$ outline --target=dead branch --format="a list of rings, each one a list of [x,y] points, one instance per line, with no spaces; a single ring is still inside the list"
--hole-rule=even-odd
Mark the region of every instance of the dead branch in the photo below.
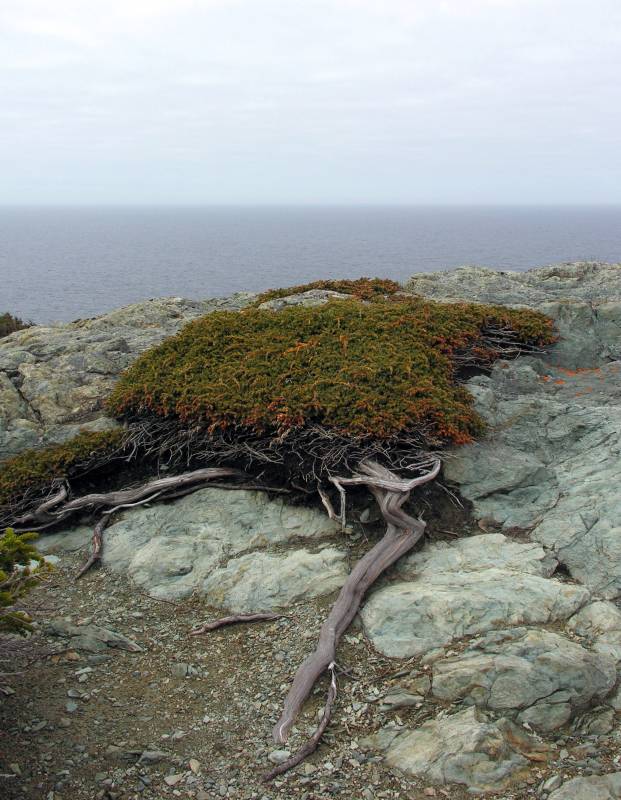
[[[165,499],[170,495],[183,491],[187,492],[201,488],[201,485],[219,478],[244,476],[241,471],[230,468],[205,468],[153,480],[133,488],[105,493],[95,493],[76,498],[65,502],[66,488],[32,511],[16,519],[14,523],[17,530],[26,530],[41,529],[58,523],[75,513],[86,509],[111,508],[112,512],[120,508],[142,504],[158,497]]]
[[[264,781],[269,782],[275,777],[286,772],[296,766],[316,750],[330,720],[332,708],[337,695],[337,688],[335,670],[336,663],[332,662],[327,666],[331,674],[331,679],[326,701],[321,719],[315,731],[309,740],[291,757],[264,775]]]
[[[203,634],[221,627],[238,623],[245,623],[257,621],[262,621],[273,620],[281,618],[284,615],[272,613],[256,613],[245,615],[235,615],[223,617],[211,622],[205,623],[199,627],[190,631],[190,635],[194,636]]]
[[[389,470],[374,462],[363,462],[359,468],[360,474],[353,478],[333,480],[342,491],[344,485],[366,485],[375,497],[387,525],[386,534],[355,566],[345,583],[328,617],[322,626],[316,650],[306,658],[297,671],[284,704],[283,711],[273,731],[274,740],[283,744],[303,704],[321,674],[334,662],[337,643],[355,616],[366,592],[384,570],[412,548],[424,533],[425,523],[410,516],[402,510],[403,504],[408,500],[411,490],[435,478],[441,469],[439,459],[427,473],[410,481],[404,481]],[[341,520],[345,516],[341,508]]]
[[[103,533],[108,524],[111,519],[111,515],[103,515],[97,523],[94,529],[92,539],[92,553],[76,575],[76,580],[82,577],[96,562],[100,561],[103,548]]]

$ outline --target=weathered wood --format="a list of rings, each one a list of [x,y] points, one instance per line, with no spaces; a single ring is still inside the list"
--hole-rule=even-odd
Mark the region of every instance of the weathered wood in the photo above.
[[[270,781],[275,777],[286,772],[299,764],[307,757],[316,750],[330,720],[332,708],[337,695],[337,688],[334,661],[328,667],[331,673],[331,679],[326,701],[321,719],[315,731],[308,741],[291,757],[264,775],[264,779],[266,782]]]
[[[220,618],[211,622],[206,623],[190,631],[190,635],[194,636],[203,634],[221,627],[238,623],[245,623],[257,621],[265,621],[279,619],[284,615],[272,613],[254,613],[256,614],[238,615],[233,615]]]
[[[284,703],[282,714],[273,730],[274,740],[278,743],[286,742],[289,732],[305,701],[319,677],[335,659],[336,646],[355,616],[366,592],[382,572],[412,548],[425,532],[425,523],[406,514],[401,507],[408,499],[412,489],[434,479],[440,471],[440,462],[436,461],[429,472],[410,481],[401,480],[389,470],[373,462],[365,462],[358,467],[363,474],[353,478],[332,480],[342,492],[344,485],[367,485],[377,501],[387,526],[385,535],[355,566],[342,588],[337,599],[321,629],[317,646],[314,652],[308,656],[298,669]],[[341,520],[345,516],[341,508]]]

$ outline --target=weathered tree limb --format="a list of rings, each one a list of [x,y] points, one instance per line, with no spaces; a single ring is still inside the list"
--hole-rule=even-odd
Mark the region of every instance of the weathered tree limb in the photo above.
[[[48,498],[35,509],[27,514],[15,518],[13,526],[17,527],[23,524],[27,524],[31,520],[38,520],[52,524],[54,519],[49,512],[68,497],[68,493],[67,488],[64,484],[57,493]]]
[[[200,635],[218,628],[232,624],[259,621],[275,620],[280,618],[284,615],[272,613],[257,613],[245,615],[234,615],[220,618],[211,622],[206,623],[190,631],[190,635],[195,636]]]
[[[142,504],[158,496],[163,499],[177,495],[181,492],[188,493],[215,479],[226,477],[240,477],[245,474],[232,468],[205,468],[176,475],[155,479],[137,487],[105,493],[96,493],[82,496],[65,502],[68,493],[65,487],[34,510],[16,519],[13,524],[16,529],[39,530],[54,525],[78,511],[96,508],[111,508],[113,512],[119,508]]]
[[[295,720],[318,678],[335,659],[336,645],[352,621],[366,592],[383,571],[411,549],[424,533],[425,523],[406,514],[401,507],[408,500],[411,490],[435,478],[441,469],[439,459],[426,474],[409,481],[402,480],[389,470],[374,462],[364,462],[359,468],[362,474],[354,478],[333,480],[341,492],[344,485],[367,485],[377,501],[387,526],[385,535],[355,566],[345,583],[328,617],[322,626],[316,650],[304,660],[296,674],[284,704],[283,711],[273,731],[274,740],[278,743],[284,743]],[[343,507],[340,518],[344,520]]]
[[[336,514],[333,506],[329,496],[325,490],[319,485],[317,489],[322,503],[324,506],[328,515],[329,519],[335,521],[341,520],[341,516]]]
[[[331,674],[331,679],[326,701],[324,708],[322,717],[315,731],[309,740],[291,757],[264,775],[264,779],[266,782],[270,781],[275,777],[286,772],[301,763],[305,758],[316,750],[330,720],[332,708],[337,695],[337,688],[335,670],[336,663],[332,662],[327,666]]]
[[[95,526],[92,537],[92,549],[91,554],[87,560],[80,569],[76,576],[76,580],[82,577],[96,562],[100,561],[103,548],[103,533],[108,524],[111,519],[111,515],[103,515]]]
[[[153,480],[139,487],[107,493],[96,493],[80,497],[66,503],[62,509],[63,513],[75,511],[90,507],[111,507],[134,503],[157,493],[164,493],[168,491],[176,491],[194,484],[210,481],[216,478],[238,476],[244,475],[240,471],[229,468],[206,468]]]

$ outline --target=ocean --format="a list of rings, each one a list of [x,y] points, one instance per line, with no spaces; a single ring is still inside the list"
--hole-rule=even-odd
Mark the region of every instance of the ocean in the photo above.
[[[621,207],[366,207],[202,207],[0,208],[0,309],[38,323],[90,317],[126,304],[158,296],[183,296],[196,299],[297,284],[324,278],[386,277],[403,281],[415,272],[440,270],[468,264],[518,270],[564,261],[593,260],[621,262]]]

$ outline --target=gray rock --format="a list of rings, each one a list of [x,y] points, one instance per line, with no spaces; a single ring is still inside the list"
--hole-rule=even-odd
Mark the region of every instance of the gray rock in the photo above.
[[[446,272],[414,276],[407,286],[409,290],[444,301],[469,300],[527,306],[543,311],[554,319],[561,338],[544,359],[523,357],[514,362],[496,364],[489,377],[476,377],[468,383],[478,410],[490,427],[486,438],[475,445],[458,449],[446,463],[445,474],[473,504],[476,516],[490,527],[534,529],[532,537],[550,551],[574,576],[602,597],[615,598],[621,593],[621,531],[619,524],[621,501],[616,490],[621,474],[621,266],[591,262],[553,266],[524,273],[501,272],[473,267]]]
[[[566,782],[549,796],[549,800],[619,800],[621,796],[621,772],[601,776],[579,777]]]
[[[542,791],[546,792],[550,792],[558,788],[562,785],[562,779],[560,775],[556,774],[545,780],[541,786]]]
[[[567,300],[578,302],[595,303],[621,299],[621,264],[586,261],[552,265],[519,272],[493,269],[475,266],[467,266],[445,271],[415,274],[405,285],[407,291],[444,301],[456,301],[463,300],[497,304],[508,304],[538,307],[543,303]]]
[[[621,342],[619,338],[619,325],[621,318],[621,265],[592,262],[583,262],[572,264],[562,264],[521,272],[499,271],[478,267],[464,267],[454,270],[414,275],[406,284],[406,290],[434,299],[451,302],[463,300],[506,305],[528,306],[544,312],[555,320],[561,339],[551,351],[552,362],[571,369],[601,365],[611,359],[621,359]]]
[[[566,619],[588,602],[589,594],[585,588],[546,578],[552,566],[542,549],[529,543],[520,544],[498,535],[480,535],[445,545],[431,547],[405,562],[403,570],[416,576],[412,581],[394,583],[371,594],[361,613],[365,631],[377,648],[387,655],[398,657],[421,655],[463,636],[516,625],[543,623]],[[495,560],[500,566],[490,566]]]
[[[94,625],[74,625],[62,619],[51,621],[45,625],[44,630],[47,635],[68,639],[69,647],[76,650],[83,650],[89,652],[97,652],[111,648],[121,649],[132,652],[142,652],[142,648],[130,639],[114,631]]]
[[[537,749],[535,742],[522,731],[505,719],[494,722],[470,708],[453,715],[426,722],[416,730],[390,730],[388,735],[378,734],[368,740],[368,744],[385,753],[386,764],[430,784],[439,785],[452,783],[465,784],[469,790],[478,792],[497,791],[526,774],[528,759],[523,755]]]
[[[600,596],[614,599],[621,591],[621,530],[619,526],[621,499],[616,489],[621,479],[621,364],[615,361],[592,372],[569,373],[556,371],[533,359],[521,359],[511,364],[503,362],[496,364],[489,377],[478,377],[469,383],[479,412],[488,423],[488,435],[477,444],[458,448],[446,462],[445,476],[458,485],[463,495],[473,503],[475,516],[487,527],[532,529],[532,538],[541,544],[579,580]]]
[[[521,542],[514,541],[502,534],[484,534],[461,538],[451,543],[441,542],[428,544],[424,549],[402,559],[398,563],[399,572],[406,577],[415,577],[422,574],[455,573],[464,573],[479,572],[484,569],[494,568],[547,577],[553,573],[558,562],[553,558],[537,543]]]
[[[473,642],[467,650],[457,656],[433,663],[432,694],[439,699],[453,702],[460,700],[499,712],[515,714],[518,720],[527,722],[533,727],[548,731],[560,727],[578,710],[607,695],[616,683],[615,661],[608,655],[593,653],[558,634],[535,629],[516,628],[511,630],[497,631]]]
[[[263,310],[280,310],[288,307],[295,306],[312,307],[322,305],[326,303],[331,299],[350,299],[350,295],[345,294],[330,290],[315,289],[267,301],[260,304],[259,308]]]
[[[153,596],[166,599],[182,598],[203,587],[207,579],[223,561],[257,548],[321,540],[336,533],[339,527],[325,515],[315,509],[286,505],[281,499],[269,500],[266,493],[242,490],[233,492],[214,488],[206,488],[170,504],[155,504],[126,511],[121,519],[107,529],[102,563],[114,571],[126,574],[138,585],[145,588]],[[83,527],[40,538],[43,552],[61,549],[65,542],[72,548],[82,539],[86,546],[93,532]],[[235,566],[230,562],[226,573],[231,577]],[[255,557],[250,555],[245,562],[235,562],[240,568]],[[335,585],[328,579],[327,584],[331,592]],[[325,585],[319,580],[318,588]]]
[[[151,300],[122,308],[96,318],[48,326],[36,326],[10,335],[0,341],[0,459],[12,455],[25,448],[45,443],[63,441],[73,436],[82,427],[91,430],[99,430],[114,424],[103,417],[103,402],[121,371],[129,366],[141,353],[176,332],[187,322],[214,310],[223,309],[237,310],[248,304],[255,295],[240,293],[229,298],[199,301],[170,298]]]
[[[380,705],[380,710],[385,711],[395,710],[401,708],[415,706],[423,701],[424,698],[420,695],[414,694],[402,687],[396,686],[390,690],[381,698]]]
[[[139,764],[150,764],[159,762],[170,758],[170,753],[165,751],[151,750],[146,750],[142,752],[138,761]]]
[[[271,762],[275,764],[279,764],[283,763],[289,759],[291,755],[290,751],[286,750],[275,750],[269,753],[268,757]]]
[[[604,601],[589,603],[568,621],[568,628],[588,640],[594,650],[609,655],[617,662],[621,661],[621,612],[614,604]]]
[[[611,732],[615,725],[615,710],[608,706],[600,706],[589,711],[577,718],[574,723],[573,727],[576,732],[583,736],[599,736],[607,734]]]
[[[341,587],[348,575],[344,551],[331,547],[314,554],[304,549],[294,551],[286,555],[275,555],[264,553],[253,553],[231,560],[225,568],[215,570],[203,585],[202,590],[208,602],[237,613],[267,611],[280,608],[301,600],[329,594]]]

